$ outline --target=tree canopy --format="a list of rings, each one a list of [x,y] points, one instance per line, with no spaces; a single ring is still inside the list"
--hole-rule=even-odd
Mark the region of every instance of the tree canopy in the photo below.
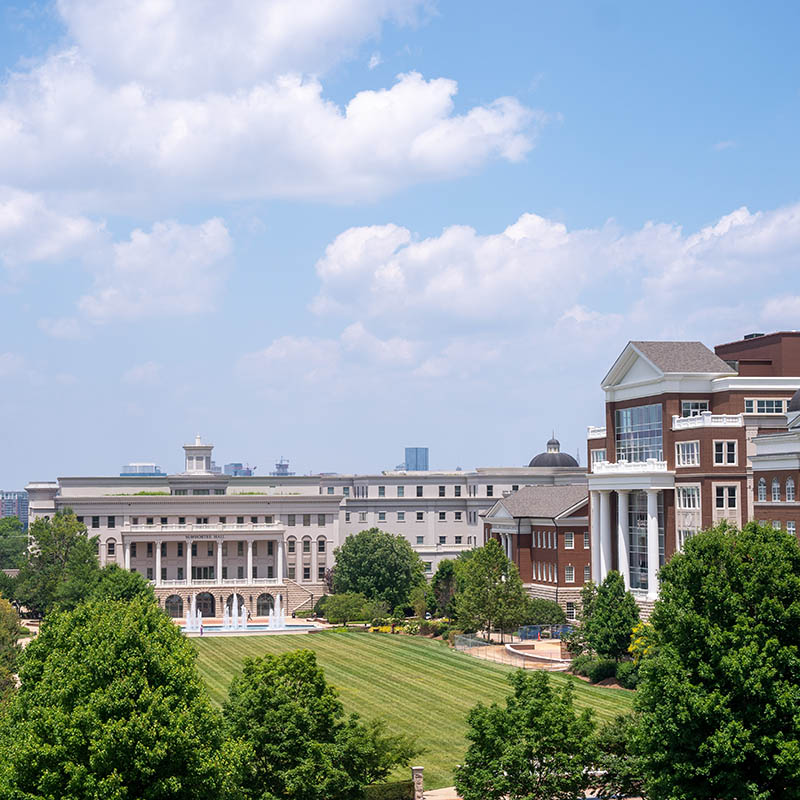
[[[745,800],[800,796],[800,548],[793,534],[752,523],[740,531],[724,525],[695,535],[661,570],[660,596],[650,619],[652,644],[641,661],[637,706],[642,715],[636,740],[650,798]]]
[[[456,612],[455,607],[455,597],[457,590],[456,560],[450,559],[445,559],[440,561],[431,583],[431,587],[435,598],[437,612],[443,616],[454,617]]]
[[[515,565],[506,557],[497,540],[491,539],[486,545],[472,551],[472,557],[465,561],[459,569],[461,587],[456,596],[456,608],[459,624],[466,630],[484,630],[488,632],[495,628],[506,631],[518,626],[525,618],[527,596]]]
[[[44,623],[38,637],[29,644],[19,659],[21,684],[0,721],[0,750],[5,754],[0,772],[0,796],[7,798],[56,798],[82,800],[88,798],[170,800],[219,797],[223,794],[220,761],[221,730],[219,717],[212,709],[195,667],[195,653],[188,640],[154,603],[139,598],[129,602],[109,601],[87,603],[70,612],[53,612]]]
[[[16,569],[21,567],[25,559],[25,553],[28,542],[28,537],[20,520],[16,516],[0,517],[0,569]]]
[[[364,724],[354,715],[346,719],[335,689],[328,685],[312,651],[298,650],[279,655],[245,660],[242,674],[234,678],[223,712],[229,736],[240,746],[240,785],[246,800],[349,800],[360,795],[365,785],[385,778],[395,766],[408,764],[417,751],[412,741],[402,735],[389,735],[382,722]]]
[[[515,691],[506,700],[505,709],[495,704],[488,707],[480,703],[469,712],[467,737],[470,742],[463,765],[456,769],[455,784],[463,800],[533,800],[538,797],[553,800],[573,800],[582,794],[589,784],[589,768],[594,760],[594,725],[590,711],[584,710],[579,716],[574,713],[571,684],[567,684],[560,692],[552,688],[546,673],[517,670],[508,677]]]
[[[88,537],[85,525],[77,520],[71,509],[57,511],[53,518],[40,518],[33,522],[29,530],[32,542],[31,549],[16,582],[15,597],[23,605],[35,613],[45,614],[59,604],[72,607],[87,597],[97,581],[98,566],[97,557],[97,537]]]
[[[16,684],[14,675],[16,668],[17,658],[21,649],[19,644],[20,628],[18,613],[5,598],[0,597],[0,705],[6,700]]]
[[[333,572],[333,588],[336,593],[362,593],[368,599],[383,602],[390,608],[407,605],[411,589],[425,580],[422,561],[403,536],[390,534],[377,528],[372,528],[347,537],[344,543],[335,550],[335,566]]]
[[[589,647],[602,658],[618,660],[627,657],[633,630],[639,622],[639,610],[635,599],[631,593],[625,589],[623,577],[619,572],[612,570],[598,587],[593,584],[586,584],[582,591],[583,606],[582,610],[581,633]]]

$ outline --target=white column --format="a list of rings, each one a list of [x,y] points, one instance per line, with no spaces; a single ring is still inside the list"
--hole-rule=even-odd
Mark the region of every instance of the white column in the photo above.
[[[123,546],[124,548],[124,566],[125,570],[130,570],[131,564],[130,541],[126,539]]]
[[[252,584],[253,580],[252,576],[253,558],[253,543],[252,539],[247,539],[247,571],[246,576],[248,584]]]
[[[656,575],[659,567],[658,512],[658,490],[647,489],[647,542],[648,564],[648,599],[654,600],[657,596],[658,588]]]
[[[221,584],[222,578],[222,540],[218,539],[216,542],[216,581],[215,581],[217,585]]]
[[[284,576],[284,543],[282,535],[278,540],[277,553],[277,569],[276,571],[278,582],[283,584]]]
[[[155,542],[156,551],[155,554],[156,555],[155,564],[155,584],[158,588],[161,584],[161,547],[162,543],[160,539]]]
[[[605,579],[611,569],[612,563],[611,559],[612,549],[611,542],[610,491],[606,490],[600,490],[600,518],[601,522],[600,529],[600,568],[601,580]]]
[[[590,491],[591,513],[591,548],[592,570],[592,579],[594,583],[599,584],[601,580],[600,573],[600,553],[601,547],[600,540],[601,518],[599,492],[595,491]]]
[[[619,571],[623,577],[626,590],[630,588],[629,549],[629,529],[628,524],[629,490],[617,490],[618,502],[617,550]]]
[[[509,533],[507,536],[508,551],[507,554],[508,559],[513,563],[514,559],[513,550],[513,535]]]
[[[191,586],[192,552],[192,540],[187,538],[186,543],[186,574],[187,586]]]

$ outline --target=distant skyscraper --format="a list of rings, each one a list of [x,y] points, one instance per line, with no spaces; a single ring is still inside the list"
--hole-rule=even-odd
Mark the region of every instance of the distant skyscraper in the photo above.
[[[29,503],[27,491],[0,491],[0,517],[15,516],[19,518],[26,530],[28,526],[28,513]]]
[[[235,477],[249,477],[254,475],[255,467],[244,466],[241,462],[233,462],[224,465],[224,474]]]
[[[275,470],[269,473],[271,476],[278,477],[293,476],[295,473],[289,471],[289,461],[282,456],[275,465]]]
[[[411,471],[429,471],[429,447],[405,447],[405,469]]]
[[[165,475],[159,466],[154,463],[146,462],[133,462],[122,467],[120,471],[120,477],[157,477]]]

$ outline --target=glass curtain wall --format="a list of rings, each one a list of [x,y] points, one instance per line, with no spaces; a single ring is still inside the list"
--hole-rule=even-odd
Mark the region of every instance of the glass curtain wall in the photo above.
[[[645,491],[637,490],[631,492],[629,496],[628,519],[630,585],[632,589],[647,590],[648,586],[647,518],[647,495]],[[658,519],[659,557],[659,566],[663,566],[665,559],[665,550],[664,511],[663,492],[658,492],[657,515]]]
[[[631,462],[641,462],[651,458],[663,460],[662,404],[651,404],[643,406],[615,410],[615,437],[617,462],[624,459]]]

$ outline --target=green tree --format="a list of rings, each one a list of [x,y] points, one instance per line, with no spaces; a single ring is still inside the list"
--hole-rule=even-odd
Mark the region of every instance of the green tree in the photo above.
[[[390,608],[407,605],[411,589],[425,580],[422,561],[403,536],[390,534],[375,527],[347,537],[343,545],[335,550],[335,565],[333,573],[333,585],[336,593],[354,592],[363,594],[369,599],[384,602]]]
[[[52,519],[39,518],[30,527],[31,549],[18,577],[15,592],[16,599],[31,611],[44,615],[58,604],[68,607],[73,607],[88,597],[97,582],[99,570],[96,554],[97,548],[97,537],[88,538],[85,525],[77,520],[71,509],[59,510]]]
[[[429,609],[436,606],[432,590],[429,584],[426,582],[417,585],[410,591],[409,602],[416,617],[420,618],[424,618]]]
[[[574,713],[571,683],[559,691],[552,689],[546,673],[517,670],[508,677],[515,690],[506,700],[505,709],[493,704],[488,707],[480,703],[469,712],[467,737],[470,742],[463,765],[456,768],[455,786],[463,800],[572,800],[584,793],[589,784],[589,769],[595,757],[593,734],[594,726],[590,711],[584,710],[579,716]]]
[[[696,535],[661,570],[660,596],[650,617],[655,641],[641,661],[637,706],[642,715],[636,738],[649,798],[759,800],[800,796],[800,547],[794,535],[751,522],[742,531],[723,525]]]
[[[8,698],[16,683],[15,676],[17,658],[20,652],[19,637],[21,631],[18,614],[9,601],[0,596],[0,706]]]
[[[155,603],[156,597],[152,584],[139,573],[123,569],[116,564],[109,564],[97,572],[97,580],[90,592],[90,599],[97,600],[113,600],[130,601],[138,598]]]
[[[19,569],[25,561],[25,553],[28,542],[28,537],[20,520],[16,516],[0,517],[0,569]]]
[[[83,800],[90,798],[161,800],[215,798],[222,794],[220,718],[212,709],[195,667],[195,652],[187,639],[155,604],[139,599],[129,602],[108,601],[87,603],[72,611],[51,613],[43,625],[39,636],[29,644],[19,659],[21,684],[0,723],[0,749],[5,757],[0,776],[0,796],[6,798]]]
[[[240,761],[242,795],[249,800],[348,800],[359,797],[365,785],[384,778],[395,766],[408,764],[418,750],[406,736],[388,734],[383,723],[364,724],[354,715],[346,719],[336,691],[327,684],[313,652],[298,650],[279,655],[245,660],[242,673],[233,679],[223,712],[230,737],[239,743],[247,756]]]
[[[471,558],[461,566],[463,589],[456,595],[456,607],[459,624],[466,630],[484,630],[488,633],[498,627],[503,633],[518,626],[524,620],[527,596],[515,565],[506,557],[497,541],[492,539],[485,546],[475,549]]]
[[[554,601],[541,598],[536,598],[528,597],[526,600],[523,624],[532,625],[560,625],[566,623],[566,616],[564,611],[560,605]]]
[[[343,593],[325,596],[324,613],[327,620],[333,624],[345,624],[354,620],[362,620],[367,600],[362,593]]]
[[[602,658],[620,660],[627,657],[633,630],[639,622],[639,612],[637,603],[631,593],[625,589],[624,582],[621,573],[611,570],[596,591],[585,589],[586,597],[591,599],[584,608],[582,618],[582,633],[589,647]]]
[[[598,774],[595,779],[595,798],[644,797],[642,770],[638,757],[631,749],[639,721],[636,714],[630,713],[623,715],[619,715],[612,721],[599,728],[596,738]]]
[[[451,618],[455,616],[455,597],[457,589],[456,560],[448,559],[440,561],[431,583],[436,605],[437,614]]]

